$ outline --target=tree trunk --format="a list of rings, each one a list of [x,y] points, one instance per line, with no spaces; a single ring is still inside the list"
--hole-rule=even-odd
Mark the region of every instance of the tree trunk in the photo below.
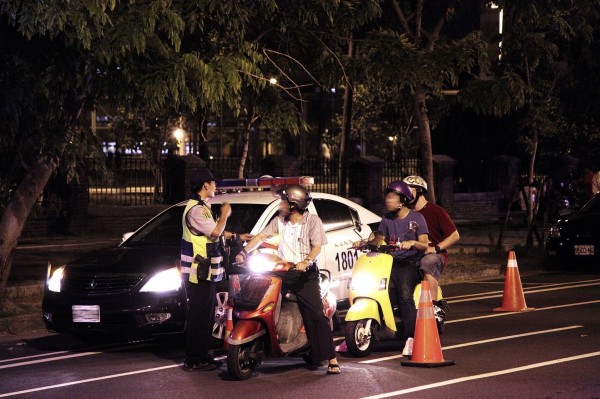
[[[434,204],[436,202],[436,198],[433,174],[433,163],[432,150],[431,135],[426,102],[426,92],[423,85],[418,85],[415,90],[414,99],[414,113],[419,132],[419,148],[420,158],[421,174],[427,183],[428,187],[427,199]]]
[[[251,124],[248,124],[245,129],[242,136],[243,149],[242,150],[242,155],[240,160],[240,164],[237,177],[241,180],[244,176],[244,172],[248,154],[249,148],[249,143],[251,128]]]
[[[31,211],[51,176],[56,167],[56,161],[40,159],[30,167],[26,175],[11,198],[6,209],[0,220],[0,296],[7,285],[12,265],[12,260],[17,243],[22,231]]]
[[[343,197],[346,197],[347,193],[346,187],[347,177],[348,152],[349,146],[351,128],[352,112],[352,98],[353,94],[352,87],[352,83],[348,77],[346,80],[346,87],[344,92],[343,105],[342,131],[341,133],[339,153],[338,168],[338,194]],[[354,48],[353,35],[351,32],[348,39],[348,56],[351,60],[354,55]]]
[[[538,141],[538,134],[534,129],[531,156],[528,173],[528,180],[529,190],[525,190],[527,194],[526,203],[530,205],[527,208],[528,213],[527,217],[528,223],[528,232],[526,242],[526,249],[533,249],[533,234],[534,230],[537,236],[537,231],[535,225],[535,217],[536,217],[539,200],[539,188],[537,189],[535,197],[535,203],[531,203],[532,197],[532,191],[537,185],[534,186],[534,175],[535,163],[537,155]]]
[[[250,112],[251,110],[245,130],[242,135],[242,153],[240,161],[240,165],[238,171],[238,178],[240,179],[244,178],[244,172],[249,150],[249,144],[251,132],[253,125],[258,121],[259,117],[255,112],[255,107],[253,103],[249,108]]]

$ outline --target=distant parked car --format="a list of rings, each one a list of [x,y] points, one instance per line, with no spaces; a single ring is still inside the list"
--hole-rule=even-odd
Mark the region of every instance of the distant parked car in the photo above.
[[[177,266],[179,262],[182,227],[181,221],[186,202],[182,202],[167,209],[152,219],[114,248],[87,256],[56,269],[49,275],[43,301],[43,318],[48,330],[63,332],[134,332],[156,334],[179,332],[185,329],[186,307],[186,295]],[[338,300],[348,300],[347,285],[357,254],[349,249],[353,242],[367,237],[379,225],[380,217],[360,205],[341,197],[323,193],[312,193],[313,199],[308,211],[322,217],[329,244],[323,247],[318,263],[324,277],[340,281],[334,290]],[[232,204],[233,212],[226,229],[230,231],[258,233],[275,217],[280,199],[275,197],[268,191],[260,191],[219,194],[210,202],[218,215],[220,203],[227,201]],[[227,292],[226,281],[219,289]]]
[[[563,216],[553,225],[549,229],[546,244],[547,261],[551,267],[572,268],[582,266],[591,265],[600,266],[600,194],[596,194],[579,210],[573,213]]]

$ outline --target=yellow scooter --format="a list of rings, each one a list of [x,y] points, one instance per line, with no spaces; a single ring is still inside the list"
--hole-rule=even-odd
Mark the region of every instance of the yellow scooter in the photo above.
[[[372,241],[363,240],[353,245],[352,249],[367,252],[358,258],[353,270],[350,282],[349,293],[350,307],[345,318],[345,341],[349,352],[355,357],[362,357],[367,356],[371,353],[374,341],[395,338],[397,329],[393,306],[390,299],[390,277],[394,258],[388,253],[398,249],[395,245],[377,244]],[[419,303],[420,289],[420,283],[415,290],[415,304]],[[438,289],[438,299],[442,298],[441,289]]]

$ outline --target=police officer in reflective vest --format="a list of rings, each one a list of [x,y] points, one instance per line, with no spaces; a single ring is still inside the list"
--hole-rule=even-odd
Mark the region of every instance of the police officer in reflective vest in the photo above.
[[[184,370],[214,370],[223,363],[209,356],[209,343],[211,339],[215,305],[216,283],[222,280],[224,276],[223,256],[220,240],[221,235],[226,239],[237,240],[237,233],[224,231],[226,223],[231,214],[231,206],[227,203],[221,204],[219,217],[213,214],[211,207],[207,201],[215,196],[216,188],[216,181],[209,169],[203,168],[194,172],[190,179],[190,184],[192,191],[192,197],[188,202],[183,215],[182,221],[183,233],[181,244],[181,252],[180,269],[186,281],[186,288],[188,300],[188,309],[186,329],[186,352],[184,366]],[[248,240],[253,237],[248,234],[243,234],[239,237],[244,240]]]

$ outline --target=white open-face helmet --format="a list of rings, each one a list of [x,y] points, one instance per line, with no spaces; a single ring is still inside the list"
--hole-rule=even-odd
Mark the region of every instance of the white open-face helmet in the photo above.
[[[423,194],[427,192],[428,188],[426,181],[421,177],[416,175],[412,175],[404,178],[403,181],[409,185],[409,186],[417,189],[417,192],[419,192],[419,188],[422,189],[420,190]]]

